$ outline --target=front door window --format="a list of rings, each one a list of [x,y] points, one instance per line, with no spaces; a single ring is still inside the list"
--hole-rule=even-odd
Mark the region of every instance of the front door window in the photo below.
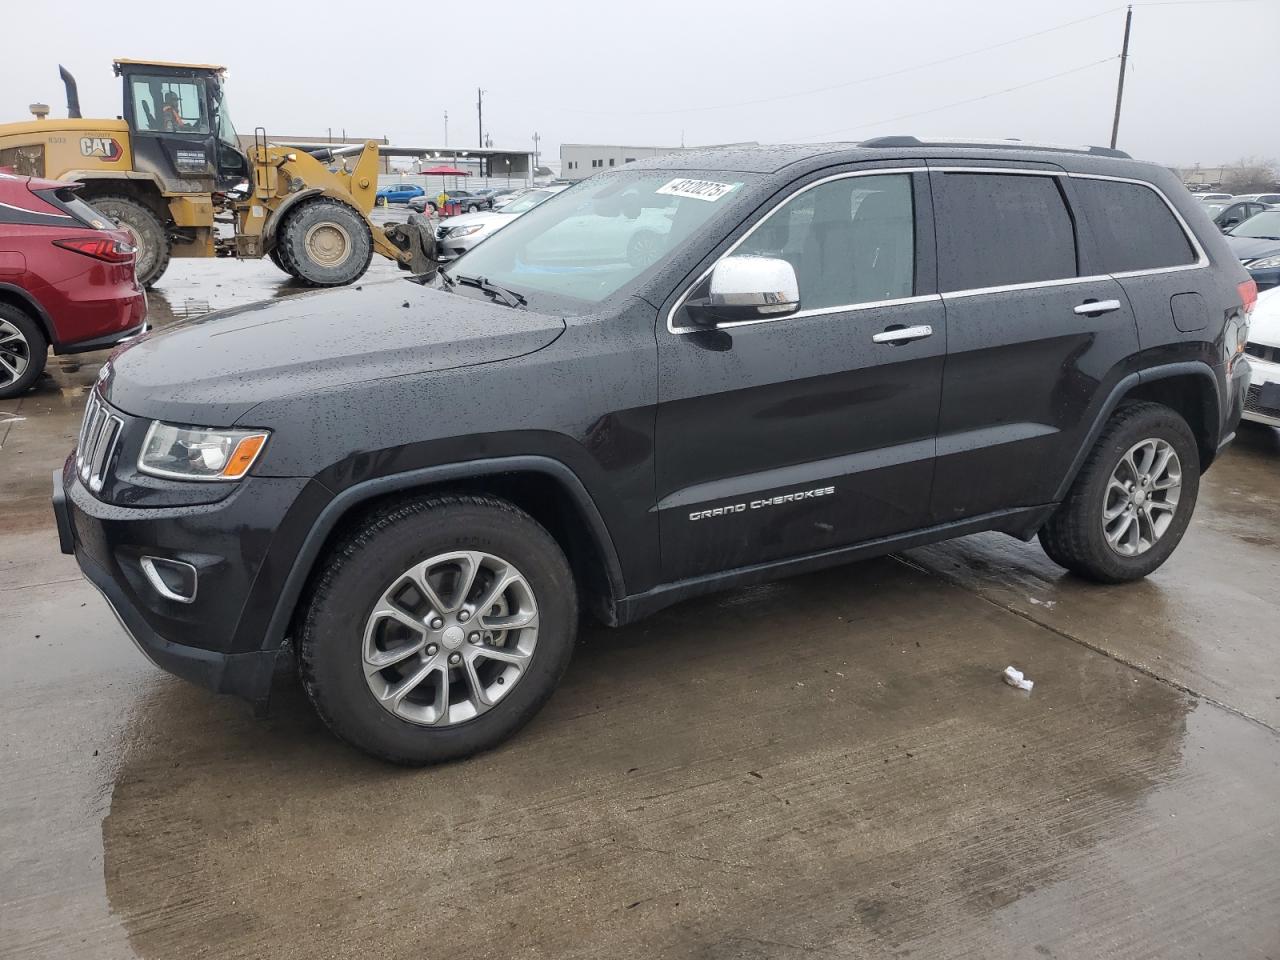
[[[209,134],[210,122],[206,109],[204,80],[146,76],[134,76],[131,80],[135,122],[139,130],[147,132]]]

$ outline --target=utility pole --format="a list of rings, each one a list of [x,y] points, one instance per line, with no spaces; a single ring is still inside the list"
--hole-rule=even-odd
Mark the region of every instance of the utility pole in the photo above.
[[[540,156],[539,147],[540,136],[536,130],[532,137],[534,146],[533,161],[533,168],[530,172],[530,184],[534,184],[536,177],[536,173],[539,163]]]
[[[448,113],[446,109],[443,114],[444,126],[444,146],[448,147]]]
[[[1110,144],[1112,149],[1116,148],[1120,121],[1126,69],[1133,13],[1131,4],[1126,13],[1118,79],[1115,109]]]
[[[478,88],[477,110],[478,118],[478,146],[483,149],[484,146],[483,113],[483,90]]]

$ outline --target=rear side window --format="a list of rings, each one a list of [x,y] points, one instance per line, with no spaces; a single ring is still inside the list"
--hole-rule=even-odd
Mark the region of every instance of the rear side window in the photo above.
[[[958,173],[933,174],[935,197],[940,288],[942,292],[1030,283],[1076,277],[1077,269],[1074,227],[1055,176]]]
[[[1185,265],[1196,262],[1196,255],[1183,229],[1165,202],[1154,190],[1141,184],[1077,178],[1073,182],[1094,239],[1099,269],[1107,274]]]

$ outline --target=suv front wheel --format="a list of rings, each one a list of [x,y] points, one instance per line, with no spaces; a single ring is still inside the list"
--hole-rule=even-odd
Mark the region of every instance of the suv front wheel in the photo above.
[[[396,763],[418,765],[462,758],[498,744],[524,725],[548,699],[567,667],[575,640],[578,608],[573,575],[556,541],[530,516],[507,502],[491,497],[458,496],[408,501],[372,515],[331,552],[314,589],[300,633],[299,658],[303,684],[318,713],[337,736],[368,753]]]
[[[1052,560],[1085,578],[1104,583],[1117,583],[1140,579],[1158,568],[1171,554],[1183,537],[1195,506],[1200,475],[1198,447],[1188,424],[1175,410],[1158,403],[1140,402],[1124,405],[1112,416],[1062,504],[1039,532],[1039,542]]]

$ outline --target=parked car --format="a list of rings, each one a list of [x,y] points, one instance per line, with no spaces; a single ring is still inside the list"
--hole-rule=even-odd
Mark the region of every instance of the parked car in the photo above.
[[[437,259],[443,262],[455,259],[475,246],[491,234],[507,225],[515,219],[566,188],[560,187],[527,191],[517,200],[496,210],[455,216],[437,226],[436,236],[437,244],[436,251]]]
[[[491,200],[465,190],[454,189],[445,192],[448,203],[456,203],[463,212],[472,213],[491,208],[492,204]],[[418,212],[438,213],[438,201],[439,193],[420,197],[410,201],[410,208]]]
[[[1280,428],[1280,288],[1274,288],[1259,294],[1256,307],[1252,313],[1246,351],[1250,357],[1251,381],[1246,398],[1243,415],[1246,419]]]
[[[1226,238],[1231,250],[1257,283],[1260,291],[1280,285],[1280,209],[1266,209],[1226,232]]]
[[[135,277],[135,250],[129,236],[104,215],[76,196],[78,185],[0,173],[0,400],[24,393],[43,372],[50,347],[55,354],[70,354],[106,348],[143,331],[147,300]]]
[[[1255,286],[1203,211],[1168,169],[1107,150],[884,138],[860,144],[715,149],[638,161],[581,182],[513,220],[426,284],[396,281],[259,304],[162,331],[117,353],[91,393],[83,436],[54,483],[60,540],[154,662],[183,678],[264,704],[284,639],[291,638],[307,694],[325,723],[346,742],[395,763],[420,764],[467,756],[510,737],[549,699],[572,656],[580,609],[618,626],[687,598],[985,530],[1038,539],[1052,559],[1087,579],[1114,584],[1147,576],[1170,556],[1192,520],[1200,477],[1235,433],[1250,374],[1243,357]],[[660,256],[634,260],[620,241],[600,252],[600,236],[643,231],[654,216],[671,223]]]
[[[499,209],[513,202],[531,190],[537,188],[527,188],[525,189],[518,189],[495,197],[493,203],[493,209]]]
[[[1268,208],[1268,204],[1252,200],[1241,200],[1237,198],[1229,201],[1213,202],[1207,202],[1203,205],[1209,212],[1216,225],[1225,232],[1241,223],[1245,220]]]
[[[1273,192],[1269,193],[1258,193],[1237,195],[1232,199],[1239,200],[1243,200],[1256,201],[1267,205],[1280,204],[1280,193]]]
[[[1227,201],[1233,199],[1232,195],[1228,193],[1212,192],[1198,192],[1191,195],[1202,202]]]
[[[414,198],[425,196],[425,190],[419,185],[412,183],[399,183],[378,188],[375,197],[375,204],[380,205],[410,203]]]

